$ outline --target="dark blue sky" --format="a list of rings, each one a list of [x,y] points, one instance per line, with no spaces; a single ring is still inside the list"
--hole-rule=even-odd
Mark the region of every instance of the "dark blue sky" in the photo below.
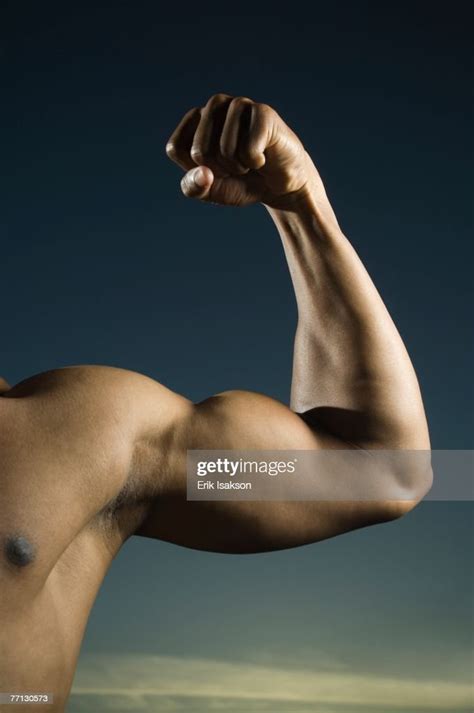
[[[0,372],[12,384],[34,373],[70,364],[103,363],[141,371],[195,400],[227,388],[248,388],[288,401],[296,307],[278,236],[262,206],[241,210],[187,202],[179,190],[180,170],[165,157],[164,144],[183,113],[220,90],[272,104],[300,136],[320,170],[341,223],[368,268],[398,326],[414,362],[425,398],[434,449],[472,448],[472,224],[470,206],[472,187],[472,71],[468,38],[467,3],[336,2],[266,8],[195,3],[191,10],[179,3],[164,11],[157,2],[7,3],[2,11],[0,53],[3,60],[1,262],[2,338]],[[462,660],[471,643],[468,560],[471,504],[425,503],[403,520],[289,553],[238,558],[192,553],[160,543],[133,541],[113,567],[94,612],[84,652],[116,650],[186,654],[243,658],[251,647],[297,653],[319,636],[335,655],[376,672],[380,666],[398,673],[417,665],[449,678],[455,669],[437,651],[446,646],[452,661]],[[188,595],[191,580],[200,596],[247,597],[250,620],[216,606],[197,622],[196,600]],[[175,636],[176,600],[181,604],[187,636]],[[298,603],[298,617],[286,621],[288,596]],[[145,623],[153,620],[155,637],[150,640]],[[394,644],[387,654],[385,632]],[[271,594],[272,608],[262,606]]]

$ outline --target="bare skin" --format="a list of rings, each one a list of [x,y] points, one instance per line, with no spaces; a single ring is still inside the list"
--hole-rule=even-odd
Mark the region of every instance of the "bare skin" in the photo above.
[[[187,502],[186,497],[186,453],[188,449],[430,449],[428,431],[417,379],[403,343],[373,283],[338,224],[314,164],[298,138],[270,106],[222,94],[212,97],[204,107],[187,112],[167,143],[167,155],[186,171],[181,184],[185,196],[208,202],[234,205],[263,204],[282,238],[298,305],[291,408],[262,394],[231,390],[195,404],[142,374],[98,365],[69,367],[40,374],[12,387],[0,380],[0,691],[54,691],[56,703],[47,710],[64,711],[88,615],[107,569],[124,543],[133,535],[150,537],[197,549],[239,554],[275,550],[314,542],[404,515],[422,498],[418,472],[411,475],[413,497],[405,501],[257,502]]]

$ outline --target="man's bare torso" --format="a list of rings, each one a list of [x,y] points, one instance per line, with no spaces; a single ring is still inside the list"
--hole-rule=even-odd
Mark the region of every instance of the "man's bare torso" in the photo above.
[[[148,473],[146,428],[147,418],[161,420],[163,435],[171,421],[185,411],[185,401],[147,378],[124,370],[101,367],[81,367],[55,371],[26,381],[0,397],[0,542],[0,610],[1,650],[0,691],[54,691],[57,700],[69,690],[88,614],[106,571],[121,545],[137,528],[146,508],[140,500],[146,490],[143,480],[132,495],[130,478],[140,461]],[[155,390],[153,404],[162,404],[162,413],[147,412],[150,396]],[[152,437],[159,440],[160,434],[156,426]]]

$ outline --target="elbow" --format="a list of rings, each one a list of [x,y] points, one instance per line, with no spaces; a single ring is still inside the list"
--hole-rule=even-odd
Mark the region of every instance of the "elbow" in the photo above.
[[[384,508],[387,520],[397,519],[412,511],[428,494],[433,484],[433,471],[431,463],[431,451],[412,451],[403,453],[400,457],[400,463],[396,463],[392,475],[392,487],[391,498],[384,504]]]

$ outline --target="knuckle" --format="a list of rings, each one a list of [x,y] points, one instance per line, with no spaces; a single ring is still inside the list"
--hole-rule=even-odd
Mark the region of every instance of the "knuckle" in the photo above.
[[[228,94],[222,93],[217,93],[210,98],[207,104],[207,106],[212,107],[210,106],[215,106],[231,98]]]
[[[173,141],[168,141],[165,148],[166,153],[169,158],[173,159],[177,157],[177,151],[176,146]]]
[[[245,146],[241,146],[239,153],[239,157],[242,163],[250,168],[256,169],[261,167],[264,163],[264,157],[260,147],[252,142],[251,142]]]
[[[243,96],[237,96],[239,97],[235,97],[232,101],[232,105],[236,107],[241,106],[245,104],[253,103],[252,100],[247,97]]]
[[[245,150],[244,148],[244,153],[246,157],[252,160],[259,159],[261,155],[261,150],[258,146],[254,144],[250,144]]]
[[[192,146],[190,153],[191,157],[195,163],[204,163],[205,159],[205,155],[201,147],[199,146]]]
[[[258,103],[257,106],[258,111],[260,112],[262,116],[267,117],[273,114],[274,112],[273,108],[269,105],[264,103]]]

